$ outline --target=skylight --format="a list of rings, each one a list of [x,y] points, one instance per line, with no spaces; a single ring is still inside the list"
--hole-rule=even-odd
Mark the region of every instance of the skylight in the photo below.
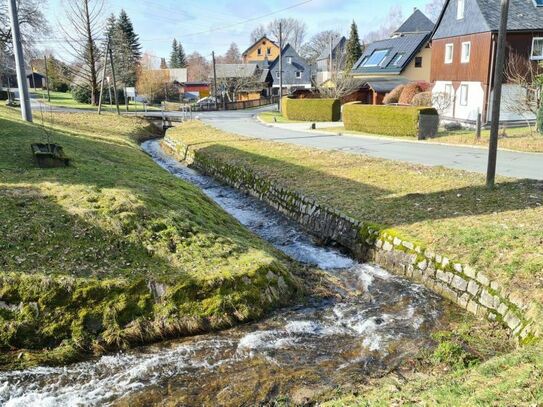
[[[389,51],[390,50],[375,50],[364,64],[365,67],[373,67],[378,66],[383,62],[387,55]]]

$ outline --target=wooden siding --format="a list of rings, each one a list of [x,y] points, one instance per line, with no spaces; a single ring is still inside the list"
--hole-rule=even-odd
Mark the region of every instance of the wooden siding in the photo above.
[[[279,55],[279,46],[269,40],[265,38],[260,41],[254,44],[243,56],[244,63],[263,61],[267,58],[270,63],[274,61]],[[266,53],[268,48],[270,48],[270,54]],[[259,48],[261,50],[261,54],[259,56],[258,52]]]
[[[440,81],[449,81],[458,82],[462,81],[477,82],[487,85],[489,79],[492,54],[492,32],[483,33],[435,40],[432,45],[432,57],[431,82]],[[471,42],[471,53],[469,63],[461,63],[461,51],[463,42]],[[445,46],[450,43],[454,44],[453,57],[453,62],[449,64],[445,64]]]

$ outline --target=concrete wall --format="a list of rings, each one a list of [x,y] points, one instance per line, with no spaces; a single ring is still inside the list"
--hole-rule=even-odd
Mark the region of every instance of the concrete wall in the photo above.
[[[418,243],[406,240],[390,231],[384,231],[374,225],[351,218],[332,208],[327,207],[296,192],[288,190],[272,180],[260,177],[243,167],[223,162],[198,151],[193,152],[185,145],[166,136],[163,145],[164,149],[181,160],[229,185],[246,192],[267,203],[300,224],[311,233],[326,241],[337,243],[346,248],[360,261],[371,261],[394,273],[421,284],[446,298],[475,315],[502,322],[519,340],[524,341],[538,334],[535,323],[527,316],[531,311],[532,304],[527,303],[525,299],[508,292],[496,282],[491,280],[483,273],[425,248]]]

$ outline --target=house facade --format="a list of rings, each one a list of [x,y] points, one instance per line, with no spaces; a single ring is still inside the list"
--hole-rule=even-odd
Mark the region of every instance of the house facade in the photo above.
[[[283,71],[283,94],[289,94],[301,89],[312,89],[312,75],[311,68],[305,59],[300,56],[290,44],[288,44],[282,49]],[[280,62],[278,57],[268,66],[272,81],[272,95],[279,95],[280,81]]]
[[[361,57],[355,64],[352,70],[352,76],[360,81],[360,89],[352,100],[357,100],[369,104],[381,104],[385,95],[399,85],[415,81],[430,82],[431,72],[432,49],[430,41],[435,24],[416,8],[413,13],[389,38],[369,44]]]
[[[216,74],[218,93],[226,101],[231,102],[256,100],[269,95],[271,86],[271,81],[268,69],[263,69],[254,63],[249,63],[245,64],[216,64]],[[211,74],[209,82],[213,83],[213,78]]]
[[[274,41],[270,40],[267,36],[263,36],[254,43],[246,50],[242,54],[242,59],[245,64],[250,63],[257,63],[265,61],[274,61],[279,55],[279,47]]]
[[[343,70],[344,66],[345,47],[347,39],[343,36],[331,41],[330,46],[323,50],[321,54],[316,61],[316,75],[315,80],[317,85],[321,85],[331,79],[334,71],[338,71]]]
[[[432,91],[435,99],[447,99],[448,103],[441,107],[443,116],[447,119],[468,123],[475,123],[480,113],[484,124],[491,120],[490,107],[493,96],[493,83],[500,16],[500,0],[447,0],[433,36],[431,80],[434,84]],[[531,0],[511,0],[510,7],[507,38],[507,50],[505,71],[514,62],[528,65],[543,60],[543,2]],[[535,115],[528,109],[518,107],[531,98],[527,90],[509,80],[505,74],[500,115],[500,121],[511,123],[535,119]]]

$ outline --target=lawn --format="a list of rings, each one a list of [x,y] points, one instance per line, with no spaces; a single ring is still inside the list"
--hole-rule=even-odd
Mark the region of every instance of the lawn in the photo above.
[[[1,107],[0,114],[0,254],[0,365],[15,361],[22,365],[46,361],[60,363],[80,356],[81,352],[96,353],[160,339],[230,326],[235,323],[259,317],[272,308],[290,300],[297,290],[296,280],[290,272],[298,267],[265,242],[254,236],[207,198],[196,188],[170,175],[158,166],[139,148],[138,141],[154,136],[158,132],[149,123],[138,118],[120,117],[113,114],[57,113],[47,116],[45,126],[53,141],[62,145],[66,153],[73,161],[71,167],[47,170],[36,168],[29,145],[44,140],[44,130],[37,119],[35,124],[22,123],[18,110]]]
[[[526,152],[543,153],[543,135],[538,134],[534,129],[530,130],[527,126],[518,128],[512,128],[500,130],[499,143],[498,145],[500,149],[505,149]],[[417,142],[443,143],[447,144],[462,145],[485,147],[489,146],[489,130],[483,130],[480,139],[477,139],[474,130],[464,130],[452,131],[440,130],[437,137]],[[343,127],[335,127],[318,129],[320,130],[337,134],[342,134],[390,138],[405,141],[405,138],[392,137],[347,130]]]
[[[50,104],[57,107],[75,109],[79,109],[89,111],[97,111],[99,107],[88,104],[78,102],[74,100],[71,93],[67,92],[50,92],[50,102],[47,101],[47,92],[41,90],[30,93],[35,97],[46,104]],[[144,110],[143,104],[131,102],[129,105],[129,111],[131,112]],[[109,104],[103,104],[103,110],[105,111],[116,112],[116,107]],[[126,108],[124,104],[120,104],[120,112],[126,112]],[[157,107],[151,106],[147,106],[148,110],[159,110]]]
[[[258,117],[261,120],[266,123],[299,123],[299,121],[296,121],[290,120],[284,117],[280,112],[274,111],[267,111],[259,114]]]
[[[244,167],[260,176],[272,178],[284,186],[337,209],[357,219],[376,223],[394,229],[399,236],[413,237],[431,250],[463,263],[469,263],[520,296],[543,303],[543,182],[499,178],[496,191],[487,191],[484,176],[467,172],[414,165],[338,152],[330,152],[232,135],[194,121],[168,131],[168,136],[181,141],[200,155]],[[481,364],[456,366],[429,372],[421,372],[411,366],[403,366],[383,380],[377,379],[353,386],[353,392],[328,394],[329,406],[405,405],[537,405],[542,402],[543,354],[542,343],[538,341],[502,356],[496,356]],[[466,353],[464,347],[445,341],[429,358],[440,361],[453,360]],[[495,331],[486,331],[481,337],[490,339]]]

